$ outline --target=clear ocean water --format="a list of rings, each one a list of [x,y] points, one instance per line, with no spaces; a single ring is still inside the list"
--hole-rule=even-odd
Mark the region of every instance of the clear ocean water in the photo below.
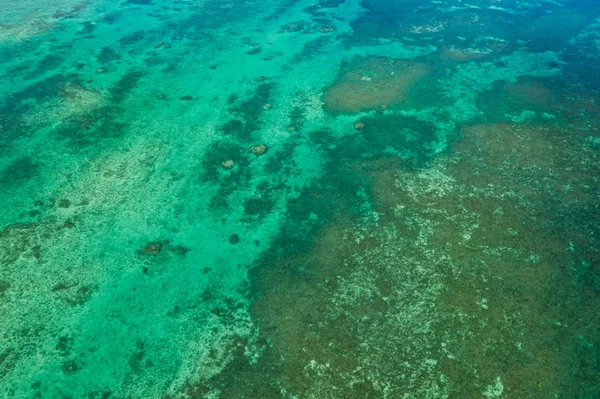
[[[187,398],[527,399],[531,398],[600,399],[600,2],[593,0],[0,0],[0,398],[172,399]]]

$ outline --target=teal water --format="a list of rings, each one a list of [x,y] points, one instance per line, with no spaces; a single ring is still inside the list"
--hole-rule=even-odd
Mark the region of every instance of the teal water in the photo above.
[[[600,77],[600,6],[589,0],[481,0],[465,1],[367,0],[276,1],[126,0],[0,1],[0,398],[600,398]]]

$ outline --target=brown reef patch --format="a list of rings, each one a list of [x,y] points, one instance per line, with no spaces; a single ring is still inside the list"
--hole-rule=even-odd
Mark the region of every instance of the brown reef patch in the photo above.
[[[380,109],[382,105],[393,105],[404,101],[410,88],[427,74],[431,70],[427,64],[413,61],[378,57],[358,58],[343,67],[336,82],[324,90],[323,96],[326,110],[333,112],[353,112]]]
[[[595,202],[600,194],[598,155],[583,138],[556,127],[496,124],[464,127],[452,153],[420,169],[409,168],[396,157],[345,164],[343,172],[370,182],[373,214],[352,215],[344,211],[344,200],[336,213],[300,251],[272,250],[251,273],[256,298],[252,307],[253,317],[265,339],[266,353],[255,366],[245,365],[243,378],[228,386],[219,386],[224,397],[235,397],[236,393],[272,389],[274,384],[285,394],[308,398],[421,397],[480,397],[500,383],[505,397],[544,398],[555,395],[574,397],[586,391],[590,381],[600,378],[591,349],[600,334],[597,311],[600,306],[600,243],[598,239],[600,212]]]

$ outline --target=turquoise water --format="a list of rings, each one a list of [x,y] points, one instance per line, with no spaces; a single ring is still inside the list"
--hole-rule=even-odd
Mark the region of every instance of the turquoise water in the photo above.
[[[50,1],[0,0],[0,371],[0,398],[600,398],[600,77],[600,5],[584,0],[481,0],[465,1],[367,0],[276,1],[126,0]]]

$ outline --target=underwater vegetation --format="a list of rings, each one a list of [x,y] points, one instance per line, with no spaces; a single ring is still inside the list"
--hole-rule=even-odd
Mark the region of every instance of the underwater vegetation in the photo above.
[[[590,398],[600,397],[600,84],[597,74],[600,51],[600,7],[585,0],[529,1],[306,0],[266,1],[67,0],[62,2],[0,0],[0,285],[0,397],[15,398]]]

